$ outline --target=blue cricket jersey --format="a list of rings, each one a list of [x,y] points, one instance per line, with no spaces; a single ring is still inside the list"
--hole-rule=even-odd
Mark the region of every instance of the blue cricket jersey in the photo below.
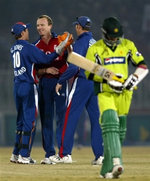
[[[63,81],[64,81],[74,77],[67,99],[67,108],[65,114],[61,137],[59,149],[59,157],[63,157],[67,155],[71,155],[73,146],[75,130],[77,126],[78,121],[82,112],[84,108],[85,107],[88,113],[90,119],[91,125],[91,141],[92,149],[96,159],[103,155],[103,149],[102,142],[101,129],[99,123],[99,116],[100,114],[98,106],[98,101],[97,97],[94,92],[94,85],[93,81],[87,80],[84,73],[84,70],[72,64],[69,64],[69,66],[67,70],[63,73],[59,80],[60,85]],[[90,46],[95,43],[95,41],[92,36],[92,32],[85,32],[78,36],[78,37],[73,46],[73,51],[85,57],[86,54],[89,47]]]
[[[50,63],[56,58],[59,56],[56,52],[50,53],[52,54],[47,55],[32,44],[25,40],[17,40],[10,50],[11,54],[11,57],[14,69],[14,81],[17,82],[25,82],[34,83],[34,74],[33,76],[34,68],[34,64],[45,63]]]

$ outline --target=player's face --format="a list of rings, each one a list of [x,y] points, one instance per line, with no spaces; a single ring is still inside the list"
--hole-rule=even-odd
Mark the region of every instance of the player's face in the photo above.
[[[107,36],[109,40],[113,41],[117,41],[119,38],[118,37],[116,38]]]
[[[29,33],[28,29],[24,29],[26,30],[22,31],[21,36],[22,34],[22,39],[25,40],[29,40]]]
[[[108,41],[113,45],[118,45],[120,43],[119,38],[120,37],[114,37],[116,38],[108,36],[107,37]]]
[[[48,25],[48,22],[46,18],[41,18],[37,20],[37,30],[40,36],[44,36],[48,34],[50,34],[52,27],[52,25]]]
[[[26,40],[29,40],[29,31],[30,30],[26,29]]]
[[[80,34],[80,25],[78,24],[74,26],[76,27],[75,28],[77,36],[81,35]]]

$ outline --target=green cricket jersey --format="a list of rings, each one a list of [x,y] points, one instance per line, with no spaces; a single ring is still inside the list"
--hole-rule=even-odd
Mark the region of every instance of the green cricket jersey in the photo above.
[[[127,79],[128,75],[128,61],[130,60],[136,65],[140,63],[140,62],[144,60],[143,56],[138,51],[133,42],[127,39],[120,38],[121,42],[113,52],[104,42],[103,39],[102,39],[98,41],[93,45],[89,48],[87,53],[86,58],[94,62],[99,63],[108,69],[112,71],[117,74],[122,74],[124,79]],[[93,80],[95,81],[102,82],[102,78],[96,75],[94,75]],[[86,76],[88,77],[90,73],[88,72],[86,72]],[[96,59],[96,57],[98,54],[99,60]]]
[[[126,79],[128,78],[128,65],[131,60],[133,64],[137,65],[141,62],[144,61],[144,57],[140,54],[132,41],[125,39],[121,39],[121,43],[116,47],[115,51],[113,51],[107,46],[106,45],[102,39],[93,44],[93,45],[89,48],[87,53],[86,58],[94,62],[101,64],[101,65],[117,74],[122,74],[123,78]],[[113,110],[117,111],[118,115],[126,115],[128,114],[131,102],[132,96],[133,91],[123,90],[124,91],[120,94],[114,92],[107,83],[107,82],[103,80],[100,76],[96,75],[92,75],[92,78],[91,77],[91,73],[86,71],[85,73],[87,77],[92,79],[95,81],[95,91],[97,95],[98,93],[98,100],[101,114],[106,110]]]

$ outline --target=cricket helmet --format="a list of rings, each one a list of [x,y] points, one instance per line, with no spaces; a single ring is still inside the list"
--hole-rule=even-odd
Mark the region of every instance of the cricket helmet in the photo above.
[[[107,44],[108,42],[109,46],[114,46],[112,45],[117,44],[120,43],[116,40],[112,40],[118,38],[119,41],[119,38],[123,36],[123,30],[122,26],[119,21],[116,17],[108,17],[110,18],[106,18],[103,22],[101,30],[102,30],[104,37],[103,37],[106,44]]]

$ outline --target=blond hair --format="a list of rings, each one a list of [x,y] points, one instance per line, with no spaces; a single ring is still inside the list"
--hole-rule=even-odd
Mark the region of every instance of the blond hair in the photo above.
[[[52,25],[53,23],[53,22],[52,18],[47,15],[42,15],[40,16],[36,19],[46,18],[48,22],[48,25]]]

